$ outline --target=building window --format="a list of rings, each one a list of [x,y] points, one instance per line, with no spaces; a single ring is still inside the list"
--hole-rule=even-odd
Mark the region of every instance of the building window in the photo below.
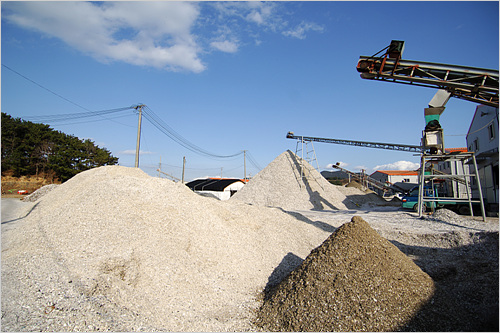
[[[491,140],[495,138],[495,130],[494,125],[492,122],[488,127],[488,131],[489,139]]]
[[[476,152],[479,150],[479,141],[477,137],[473,142],[473,151]]]

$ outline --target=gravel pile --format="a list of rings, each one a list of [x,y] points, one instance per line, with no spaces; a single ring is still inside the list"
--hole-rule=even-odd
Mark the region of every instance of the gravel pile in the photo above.
[[[428,218],[437,220],[450,223],[454,223],[461,224],[465,223],[470,220],[469,215],[460,215],[456,213],[451,210],[444,208],[440,208],[442,209],[438,209],[431,215],[425,217]]]
[[[9,232],[2,243],[2,329],[10,331],[44,331],[48,330],[71,331],[107,330],[130,331],[142,330],[197,331],[249,331],[251,310],[258,307],[257,295],[266,285],[274,269],[290,251],[303,258],[329,234],[311,226],[277,209],[259,208],[236,202],[230,205],[197,195],[183,185],[164,179],[150,177],[138,169],[110,166],[90,170],[79,174],[40,198],[36,207],[17,229]]]
[[[449,331],[453,332],[472,331],[499,331],[499,227],[497,218],[487,218],[486,223],[480,218],[457,215],[445,210],[435,216],[430,215],[419,218],[418,214],[390,207],[375,207],[377,208],[350,210],[350,214],[361,215],[377,233],[394,244],[435,281],[436,291],[432,299],[405,327],[401,328],[402,331]],[[345,212],[301,211],[299,218],[337,228],[344,224],[349,215]]]
[[[360,216],[354,216],[350,222],[341,226],[324,242],[310,253],[303,263],[275,288],[269,291],[258,313],[257,323],[266,331],[394,331],[399,329],[412,319],[420,309],[434,294],[434,281],[395,246],[378,234]]]
[[[354,204],[349,201],[359,194],[343,194],[355,189],[334,187],[327,202],[310,201],[310,194],[295,202],[298,207],[309,201],[309,207],[326,207],[320,210],[311,209],[290,211],[247,204],[238,200],[218,201],[197,195],[183,185],[164,179],[150,177],[138,169],[115,166],[107,166],[83,172],[48,192],[33,203],[26,202],[17,216],[9,216],[2,224],[2,330],[7,331],[253,331],[261,328],[254,326],[256,311],[262,303],[261,294],[277,285],[338,228],[355,215],[360,215],[380,235],[389,240],[435,280],[436,295],[405,329],[412,330],[456,331],[494,329],[498,319],[498,221],[482,222],[470,219],[449,223],[434,217],[418,218],[415,213],[400,211],[396,208]],[[293,198],[288,192],[295,190],[284,185],[272,190],[275,195]],[[291,152],[280,155],[287,164],[293,161]],[[364,243],[358,239],[349,243],[353,251]],[[263,173],[268,182],[273,183],[271,175]],[[275,177],[289,177],[284,170]],[[339,206],[331,209],[332,202]]]
[[[43,186],[32,193],[23,198],[22,201],[29,202],[35,202],[50,191],[60,185],[57,184],[50,184]]]
[[[244,187],[231,197],[231,201],[239,201],[254,205],[262,206],[279,207],[285,210],[334,210],[355,208],[367,204],[377,203],[382,204],[387,202],[375,194],[366,194],[359,189],[333,185],[326,180],[316,169],[289,150],[280,155],[247,183]],[[301,177],[301,165],[303,170],[305,176]]]

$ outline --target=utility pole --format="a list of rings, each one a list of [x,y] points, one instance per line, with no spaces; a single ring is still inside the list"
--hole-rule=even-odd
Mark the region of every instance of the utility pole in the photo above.
[[[184,155],[183,159],[183,163],[182,176],[182,184],[184,184],[184,179],[185,169],[186,159]]]
[[[159,172],[158,177],[161,178],[161,154],[160,156],[159,169],[158,170]]]
[[[138,123],[137,140],[136,147],[135,166],[137,169],[139,166],[139,160],[140,140],[141,131],[142,113],[142,108],[145,106],[142,104],[140,105],[138,105],[134,108],[139,111]]]
[[[247,179],[246,174],[246,150],[243,150],[244,154],[244,180],[246,180]]]

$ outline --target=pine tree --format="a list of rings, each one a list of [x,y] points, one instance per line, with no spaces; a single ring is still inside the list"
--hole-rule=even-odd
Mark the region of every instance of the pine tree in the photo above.
[[[88,139],[82,140],[74,136],[57,131],[45,124],[41,124],[25,121],[19,118],[14,118],[2,111],[1,116],[1,153],[2,173],[11,171],[13,176],[34,175],[52,173],[63,182],[82,171],[105,165],[114,165],[118,163],[118,158],[114,157],[107,149],[98,147],[94,142]]]

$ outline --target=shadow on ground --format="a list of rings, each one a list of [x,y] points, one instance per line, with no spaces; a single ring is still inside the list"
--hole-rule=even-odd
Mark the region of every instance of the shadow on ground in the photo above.
[[[470,245],[453,248],[432,248],[417,246],[410,246],[392,241],[402,252],[415,258],[414,262],[425,272],[431,276],[436,286],[436,292],[432,299],[401,331],[488,331],[499,332],[499,246],[498,232],[483,232],[478,234],[478,242]]]
[[[434,280],[436,287],[434,296],[407,325],[401,327],[399,331],[445,331],[449,332],[466,331],[473,332],[486,331],[499,332],[499,241],[498,232],[482,232],[474,234],[474,244],[449,248],[438,248],[408,245],[395,241],[390,241],[404,253],[412,258],[416,264]],[[271,274],[263,294],[264,299],[269,298],[277,285],[302,263],[303,259],[289,252]],[[332,233],[336,228],[319,221],[313,221],[298,213],[283,211],[302,221]]]
[[[314,221],[297,212],[287,211],[279,207],[275,207],[279,209],[283,212],[290,215],[298,220],[314,226],[324,231],[332,233],[336,230],[336,228],[327,223],[320,221]]]
[[[285,278],[296,268],[303,262],[303,259],[293,253],[289,252],[282,260],[279,265],[275,268],[269,277],[266,286],[264,290],[264,299],[267,299],[272,293],[275,287]]]

